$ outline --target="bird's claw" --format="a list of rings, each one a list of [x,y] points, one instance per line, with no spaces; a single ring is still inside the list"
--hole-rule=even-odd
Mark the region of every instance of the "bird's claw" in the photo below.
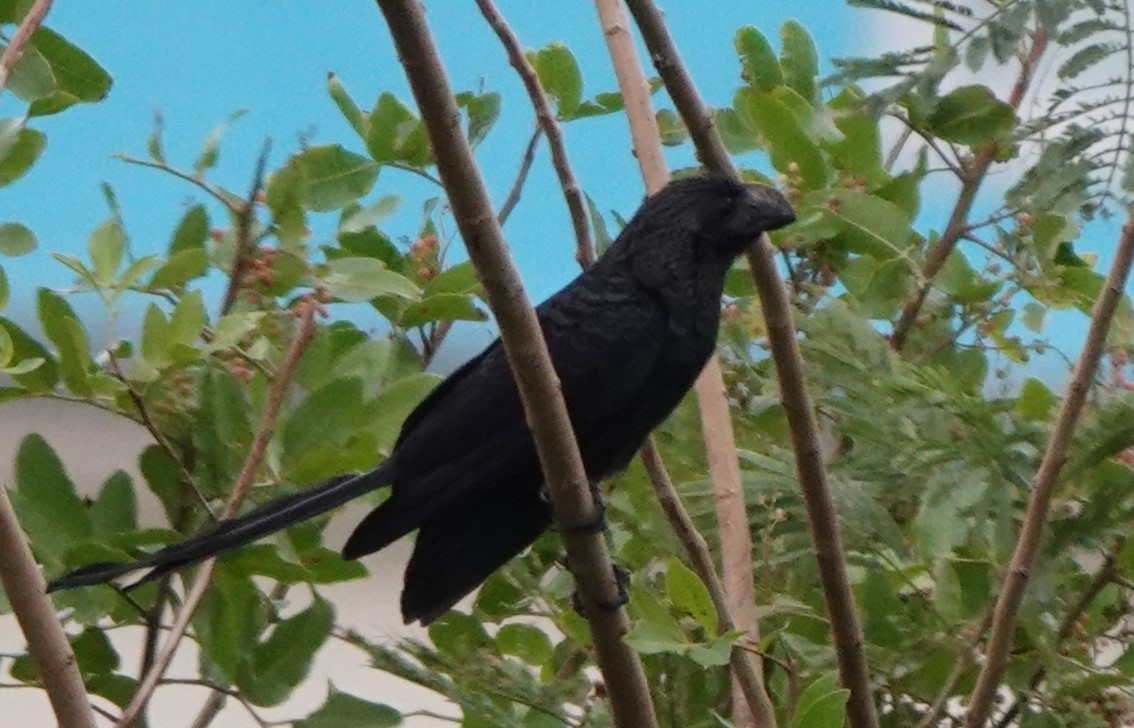
[[[605,611],[612,612],[617,610],[629,602],[629,594],[628,589],[632,572],[616,563],[612,563],[614,578],[617,588],[617,597],[612,600],[596,600],[596,606]],[[579,615],[585,618],[587,614],[583,599],[577,590],[571,594],[572,607]]]
[[[599,487],[592,483],[590,487],[593,505],[591,517],[583,521],[575,523],[565,523],[557,519],[553,521],[553,530],[562,533],[604,533],[607,527],[605,516],[606,506]]]

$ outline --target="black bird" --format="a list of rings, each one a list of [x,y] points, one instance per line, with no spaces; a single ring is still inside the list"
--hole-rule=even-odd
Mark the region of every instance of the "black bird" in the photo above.
[[[350,560],[379,550],[416,529],[419,533],[406,571],[400,609],[406,622],[430,623],[551,526],[552,516],[536,451],[502,346],[499,339],[440,383],[405,420],[392,455],[368,473],[339,477],[308,490],[272,501],[230,521],[219,522],[195,537],[167,547],[138,562],[89,564],[49,584],[49,590],[104,583],[143,569],[141,583],[240,546],[324,512],[388,484],[392,495],[362,520],[343,547],[342,556]],[[689,389],[716,346],[724,278],[733,261],[760,233],[790,224],[795,216],[785,197],[769,187],[744,185],[721,177],[702,176],[675,181],[647,199],[607,252],[588,270],[536,308],[562,389],[589,480],[594,484],[626,467],[651,430],[667,417]]]

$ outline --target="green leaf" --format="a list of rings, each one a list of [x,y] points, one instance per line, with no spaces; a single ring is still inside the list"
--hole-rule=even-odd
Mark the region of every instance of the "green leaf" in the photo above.
[[[666,146],[678,146],[684,143],[689,137],[688,131],[680,117],[671,109],[661,109],[656,112],[656,122],[658,127],[661,143]]]
[[[213,583],[191,621],[202,651],[202,657],[213,664],[202,668],[206,673],[219,671],[225,680],[234,683],[239,679],[243,682],[245,663],[250,662],[259,643],[258,636],[265,627],[265,610],[259,599],[260,594],[249,576],[229,568],[223,560],[214,571]]]
[[[209,233],[210,224],[208,214],[204,205],[198,204],[189,208],[180,220],[168,247],[168,254],[171,259],[182,251],[195,250],[204,250]]]
[[[571,118],[580,105],[582,99],[583,79],[574,55],[566,45],[560,42],[554,42],[533,53],[528,53],[528,59],[534,67],[541,86],[547,94],[555,99],[558,117],[567,119]]]
[[[154,290],[170,290],[177,291],[183,288],[188,281],[205,275],[208,269],[208,256],[205,248],[187,248],[174,253],[154,274],[148,283],[147,288]]]
[[[333,691],[322,707],[296,723],[294,728],[392,728],[402,724],[402,714],[387,705],[370,702],[346,693]]]
[[[956,89],[940,99],[928,120],[929,129],[943,140],[971,146],[985,144],[1001,139],[1015,128],[1017,121],[1011,106],[997,99],[987,87],[979,85],[970,85]]]
[[[118,470],[108,478],[89,510],[89,516],[94,534],[102,540],[108,540],[112,537],[137,528],[136,513],[137,509],[134,494],[133,484],[129,475],[123,471]]]
[[[431,280],[424,284],[423,293],[426,297],[444,293],[473,293],[479,291],[481,287],[474,265],[468,260],[445,269]]]
[[[111,77],[92,57],[57,33],[47,28],[40,27],[32,37],[32,43],[50,65],[60,90],[84,102],[93,102],[101,100],[108,94],[112,81]]]
[[[206,138],[201,152],[193,166],[194,177],[202,177],[206,171],[214,167],[219,159],[219,145],[231,124],[245,114],[247,110],[237,110],[229,115],[223,122],[215,127]]]
[[[244,696],[255,705],[270,706],[282,703],[308,674],[316,653],[329,638],[334,622],[334,610],[328,602],[317,598],[307,609],[278,623],[267,640],[257,645],[249,661],[238,677],[237,684]]]
[[[72,547],[91,538],[92,527],[87,511],[68,477],[60,460],[49,444],[40,435],[34,434],[24,438],[16,455],[16,488],[11,493],[12,502],[22,526],[29,536],[39,558],[52,567],[61,566],[63,554]]]
[[[7,86],[17,97],[28,102],[51,96],[58,88],[56,80],[50,64],[37,49],[32,46],[27,46],[24,50],[18,61],[12,69]],[[4,42],[0,42],[0,52],[7,50],[8,44]]]
[[[498,118],[501,110],[501,98],[499,93],[491,92],[476,94],[466,92],[457,95],[457,100],[460,105],[465,108],[468,115],[468,139],[470,146],[475,147],[485,138]]]
[[[707,588],[698,576],[674,556],[669,561],[666,576],[666,586],[667,594],[674,607],[691,616],[711,635],[717,634],[718,616]]]
[[[487,319],[487,315],[475,305],[472,298],[466,294],[444,293],[425,297],[407,306],[402,312],[399,323],[403,328],[414,328],[429,322],[450,320],[483,321]]]
[[[141,353],[148,363],[159,369],[166,367],[170,364],[169,351],[169,339],[168,335],[169,323],[164,313],[156,303],[150,303],[143,318]]]
[[[544,631],[534,626],[517,623],[503,625],[496,634],[495,639],[497,647],[501,653],[514,655],[531,665],[544,665],[551,659],[553,652],[553,647],[550,639]]]
[[[61,91],[58,91],[46,97],[36,99],[28,106],[28,117],[34,117],[47,116],[59,113],[79,103],[80,99],[72,94]]]
[[[839,278],[847,288],[847,292],[857,300],[859,312],[865,317],[872,320],[881,320],[888,319],[898,312],[908,298],[911,278],[908,266],[904,261],[896,259],[886,260],[879,260],[870,256],[859,256],[846,263],[839,272]]]
[[[363,384],[361,379],[353,377],[331,380],[328,384],[305,397],[290,413],[282,429],[282,444],[288,460],[298,459],[309,449],[324,444],[334,446],[344,445],[361,430],[370,425],[372,418],[372,408],[361,406],[363,399]]]
[[[22,256],[34,250],[37,244],[36,236],[30,229],[18,223],[2,223],[0,227],[0,254],[11,256]]]
[[[94,627],[88,627],[76,636],[70,638],[70,643],[81,672],[85,679],[95,675],[104,675],[112,673],[119,667],[120,661],[119,656],[107,637],[104,630]]]
[[[1015,411],[1021,417],[1028,420],[1048,420],[1060,400],[1049,388],[1037,379],[1030,377],[1024,383],[1015,404]]]
[[[408,133],[419,121],[414,113],[394,95],[383,91],[371,113],[366,139],[367,148],[373,160],[380,163],[387,163],[399,161],[401,144]]]
[[[7,185],[24,174],[35,163],[46,144],[46,136],[41,132],[32,129],[22,128],[18,132],[13,143],[4,150],[4,144],[0,144],[0,187]]]
[[[0,266],[0,312],[2,312],[9,302],[10,294],[10,288],[7,276],[3,268]],[[0,363],[6,364],[11,358],[2,360],[4,361]],[[11,346],[11,341],[9,336],[8,339],[9,346]],[[11,352],[8,353],[10,357]]]
[[[57,363],[44,346],[30,336],[13,322],[0,316],[0,324],[13,344],[13,351],[9,361],[17,362],[40,359],[43,363],[35,369],[25,373],[13,374],[12,379],[21,386],[34,393],[46,393],[54,389],[59,380]]]
[[[299,196],[303,206],[315,211],[329,211],[341,208],[367,194],[378,176],[379,166],[371,160],[348,151],[339,144],[312,147],[296,155],[291,162],[299,172]]]
[[[126,238],[124,232],[116,219],[110,218],[94,230],[88,239],[87,250],[92,262],[95,283],[102,288],[107,288],[111,286],[122,260],[126,245]]]
[[[367,301],[380,295],[391,294],[406,298],[416,297],[420,292],[417,286],[407,278],[386,268],[382,262],[373,258],[352,257],[334,259],[327,262],[325,275],[321,278],[331,296],[350,302]]]
[[[495,643],[485,630],[483,625],[472,616],[457,611],[449,611],[428,626],[429,638],[439,651],[444,653],[451,659],[465,659],[474,658],[483,648],[495,653]]]
[[[836,160],[838,167],[847,174],[865,179],[870,186],[879,185],[890,179],[883,166],[881,137],[878,122],[866,106],[864,99],[847,89],[830,102],[829,106],[837,114],[833,122],[842,135],[842,139],[824,144]]]
[[[805,27],[797,21],[793,19],[785,22],[781,29],[781,54],[780,63],[785,83],[792,88],[802,97],[811,103],[817,98],[818,54],[813,39]]]
[[[738,94],[737,105],[751,120],[754,127],[759,131],[771,158],[773,166],[781,173],[797,175],[802,179],[805,189],[817,189],[826,186],[828,173],[820,148],[805,133],[800,122],[782,101],[771,94],[743,89]]]
[[[893,204],[876,196],[848,190],[838,189],[825,196],[828,207],[841,224],[839,239],[848,251],[871,256],[879,260],[907,259],[915,240],[911,221],[905,212]]]
[[[40,288],[38,295],[38,312],[43,331],[55,346],[59,354],[59,364],[63,381],[72,392],[80,396],[86,396],[91,394],[89,379],[90,372],[93,368],[86,336],[75,312],[63,298],[48,289]]]
[[[383,391],[371,404],[373,411],[381,413],[380,417],[372,425],[380,449],[392,448],[404,420],[409,414],[442,379],[436,375],[428,373],[419,373],[402,378]]]
[[[359,208],[347,215],[343,214],[345,218],[339,225],[339,233],[349,234],[361,232],[367,228],[374,226],[395,212],[400,205],[401,199],[398,195],[384,195],[365,207]]]
[[[348,93],[337,75],[333,73],[328,73],[327,80],[327,91],[343,116],[359,136],[365,139],[367,135],[367,120],[362,112]]]
[[[845,707],[850,691],[838,688],[833,674],[828,674],[812,683],[804,690],[791,723],[791,728],[842,728],[845,723]]]
[[[191,346],[196,342],[208,320],[203,299],[203,294],[199,289],[188,292],[181,298],[170,317],[167,335],[170,343]]]
[[[784,73],[767,38],[754,27],[744,26],[738,30],[735,40],[735,48],[741,59],[743,78],[755,89],[770,90],[784,83]]]

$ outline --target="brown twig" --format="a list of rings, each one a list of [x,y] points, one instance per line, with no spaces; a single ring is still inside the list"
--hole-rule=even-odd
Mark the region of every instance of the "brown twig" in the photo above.
[[[319,304],[313,299],[307,299],[298,304],[298,320],[297,327],[270,389],[248,454],[226,502],[221,519],[231,518],[237,513],[262,463],[298,362],[315,332],[314,317]],[[177,613],[164,645],[120,719],[117,728],[129,728],[144,709],[167,669],[195,611],[207,591],[216,560],[212,558],[201,564],[194,582]]]
[[[22,56],[34,33],[41,25],[52,5],[52,0],[36,0],[11,37],[6,48],[0,58],[0,95],[4,90],[12,72]]]
[[[847,706],[848,721],[852,728],[876,728],[878,723],[872,697],[862,629],[846,570],[845,552],[823,457],[813,407],[806,387],[803,364],[791,315],[791,303],[775,266],[774,251],[766,235],[762,235],[748,250],[748,263],[757,288],[768,331],[769,342],[780,385],[780,393],[792,438],[798,474],[807,509],[810,531],[831,626],[842,684],[851,691]],[[713,119],[682,62],[659,9],[651,0],[627,0],[654,64],[691,135],[701,162],[718,174],[738,176],[714,124]]]
[[[46,591],[46,585],[21,529],[4,485],[0,483],[0,581],[27,642],[29,652],[35,664],[59,724],[64,728],[94,728],[95,721],[76,659]]]
[[[510,63],[520,76],[536,114],[539,125],[548,140],[552,161],[560,183],[571,218],[578,247],[576,255],[579,264],[585,268],[594,263],[595,255],[585,204],[581,190],[571,169],[561,130],[552,112],[546,96],[541,88],[535,71],[525,56],[519,41],[491,0],[475,0],[482,14],[497,35],[505,49]]]
[[[418,0],[378,0],[378,5],[386,19],[431,142],[439,172],[464,241],[500,327],[502,342],[519,389],[556,515],[564,523],[593,523],[597,513],[557,379],[534,311],[522,287],[466,139],[452,120],[459,118],[448,79],[424,17],[424,9]],[[602,534],[570,529],[561,533],[586,612],[596,651],[596,661],[603,674],[616,724],[624,728],[657,726],[643,667],[637,656],[622,639],[629,627],[624,608],[608,608],[619,601],[619,589]]]
[[[1134,256],[1134,205],[1127,209],[1127,217],[1106,282],[1094,306],[1086,340],[1042,460],[1033,481],[1027,509],[1010,563],[1005,573],[996,605],[991,632],[985,651],[985,661],[973,692],[965,722],[966,728],[980,728],[988,718],[994,698],[1005,669],[1021,601],[1040,546],[1053,495],[1065,462],[1074,429],[1080,416],[1100,361],[1114,314],[1122,298]]]
[[[953,690],[966,669],[970,664],[991,624],[993,610],[990,604],[985,610],[980,624],[973,635],[968,639],[958,655],[949,674],[939,690],[929,710],[915,728],[932,728],[941,712],[945,710],[948,702],[953,696]]]
[[[232,261],[228,284],[220,310],[222,316],[230,312],[244,283],[245,274],[253,256],[256,251],[256,241],[253,235],[253,227],[257,198],[262,190],[267,162],[271,147],[271,140],[265,140],[256,165],[249,193],[236,212],[236,240],[234,256]]]
[[[534,160],[535,152],[543,129],[537,124],[526,146],[516,178],[498,214],[499,224],[503,227],[520,199],[525,182]]]
[[[651,439],[640,451],[640,456],[661,507],[688,555],[694,570],[706,586],[718,614],[718,634],[736,631],[738,627],[732,616],[734,607],[730,602],[730,596],[717,574],[710,549],[686,510],[661,459],[655,444]],[[774,713],[763,683],[763,677],[758,673],[764,656],[743,646],[739,641],[732,646],[730,664],[748,706],[766,704],[766,709]]]
[[[695,384],[711,481],[714,488],[721,542],[724,599],[717,607],[720,619],[746,632],[756,642],[759,638],[751,564],[751,541],[742,491],[735,442],[719,360],[713,355]],[[597,3],[608,47],[623,96],[636,156],[648,190],[652,193],[663,187],[669,177],[647,83],[621,5],[614,1],[603,0]],[[776,723],[774,710],[762,680],[762,659],[759,655],[733,651],[739,667],[733,669],[733,723],[744,728],[773,728]],[[664,492],[666,483],[656,480],[666,471],[646,464],[656,491]],[[656,447],[651,439],[642,450],[643,461],[656,460]],[[674,530],[682,530],[680,523],[673,523]]]
[[[1064,616],[1056,635],[1054,647],[1057,653],[1067,638],[1071,636],[1078,621],[1090,605],[1108,585],[1115,582],[1118,554],[1125,542],[1125,537],[1120,537],[1106,554],[1102,564],[1080,596]],[[1017,695],[1009,708],[998,720],[993,728],[1007,728],[1011,726],[1028,697],[1029,693],[1037,689],[1047,675],[1046,666],[1039,666],[1033,673],[1029,681],[1028,688]]]
[[[905,306],[891,336],[891,345],[897,352],[903,348],[914,325],[936,277],[940,272],[961,238],[968,230],[968,216],[980,187],[1000,148],[1000,142],[994,141],[981,148],[972,162],[962,168],[962,187],[945,229],[940,238],[928,255],[918,288],[913,297]],[[1021,60],[1021,67],[1007,103],[1014,109],[1018,109],[1028,89],[1036,67],[1047,46],[1048,36],[1040,30],[1032,34],[1032,44],[1030,50]]]

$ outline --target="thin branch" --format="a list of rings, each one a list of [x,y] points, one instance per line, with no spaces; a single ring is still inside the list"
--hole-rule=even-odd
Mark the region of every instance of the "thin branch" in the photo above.
[[[241,206],[234,201],[235,196],[199,177],[177,169],[163,162],[159,162],[138,158],[125,154],[120,153],[113,156],[117,159],[126,163],[158,170],[169,174],[192,184],[211,196],[223,205],[232,215],[240,215]]]
[[[183,479],[207,513],[215,520],[215,515],[208,500],[199,489],[192,475],[167,439],[153,421],[145,402],[141,395],[125,375],[121,368],[117,358],[110,350],[106,351],[115,378],[126,387],[127,393],[139,414],[141,424],[149,433],[156,443],[177,466]]]
[[[490,0],[476,0],[481,12],[504,46],[510,62],[521,78],[535,111],[539,124],[548,140],[552,161],[560,183],[571,218],[577,244],[576,258],[584,269],[595,261],[595,253],[585,203],[579,186],[571,169],[561,130],[552,112],[546,96],[541,88],[535,71],[524,54],[519,40]]]
[[[884,168],[887,172],[891,171],[905,145],[912,135],[913,129],[908,125],[906,125],[888,153],[884,162]]]
[[[46,585],[21,529],[4,485],[0,483],[0,582],[28,644],[28,650],[35,664],[59,724],[62,728],[94,728],[95,722],[84,684],[73,652],[55,612],[54,606],[46,592]]]
[[[298,362],[315,332],[314,316],[320,304],[313,297],[297,303],[298,324],[269,392],[248,454],[226,502],[221,519],[231,518],[237,513],[262,463]],[[164,645],[148,673],[144,675],[140,685],[118,724],[118,728],[129,728],[145,708],[175,653],[194,613],[208,589],[216,558],[210,558],[199,567],[196,579],[177,613]]]
[[[505,201],[501,206],[498,215],[500,226],[504,225],[519,201],[527,177],[534,160],[535,152],[543,129],[537,124],[526,146],[516,178]]]
[[[718,635],[733,632],[739,628],[732,618],[733,607],[725,588],[716,572],[712,554],[704,538],[698,531],[682,502],[662,461],[655,444],[651,439],[640,451],[640,456],[658,500],[676,534],[686,550],[693,568],[708,590],[718,615]],[[749,705],[759,705],[766,700],[771,708],[761,674],[756,672],[762,668],[763,655],[744,646],[741,639],[732,645],[730,656],[730,665]]]
[[[521,396],[555,512],[563,523],[593,523],[597,512],[554,370],[534,311],[522,287],[465,136],[451,122],[459,116],[451,89],[420,4],[418,0],[378,0],[419,108],[456,221],[500,327],[502,342]],[[590,626],[598,665],[604,676],[616,725],[624,728],[657,726],[643,667],[635,652],[621,640],[629,628],[625,609],[608,607],[619,602],[619,589],[602,534],[568,528],[562,535]]]
[[[963,168],[962,187],[945,229],[940,238],[928,255],[918,290],[904,308],[891,336],[891,345],[897,352],[903,348],[937,276],[964,233],[968,231],[968,216],[980,187],[987,175],[988,171],[1000,148],[1000,143],[994,141],[981,148],[972,163]],[[1032,34],[1032,45],[1028,53],[1021,59],[1021,67],[1008,101],[1013,110],[1019,107],[1028,89],[1036,67],[1047,47],[1048,41],[1047,35],[1040,30]]]
[[[735,441],[719,360],[714,354],[695,383],[711,481],[713,485],[722,547],[722,567],[725,598],[717,607],[721,619],[746,632],[753,641],[759,642],[751,561],[752,547],[740,477]],[[636,155],[648,190],[652,193],[663,187],[669,177],[647,82],[628,28],[628,21],[619,3],[608,0],[599,0],[598,7],[604,33],[623,97]],[[733,722],[743,728],[775,728],[775,713],[762,679],[763,668],[761,656],[736,652],[735,658],[741,665],[733,670]],[[655,443],[649,441],[641,452],[646,463]],[[647,471],[664,474],[664,469],[652,468],[647,464]],[[665,484],[654,481],[654,488],[664,492]]]
[[[255,168],[249,194],[236,213],[236,236],[235,251],[231,266],[228,284],[220,310],[222,316],[230,312],[244,283],[245,275],[258,246],[252,234],[257,199],[263,186],[267,162],[271,147],[271,140],[265,140]]]
[[[208,728],[219,715],[227,702],[228,696],[222,692],[216,691],[211,693],[205,703],[192,723],[191,728]]]
[[[1087,337],[1038,471],[1034,478],[1026,513],[1010,564],[1004,576],[996,606],[989,640],[985,650],[985,661],[973,692],[965,722],[966,728],[979,728],[987,720],[1006,665],[1020,605],[1040,546],[1053,495],[1065,462],[1074,429],[1080,416],[1100,361],[1115,312],[1122,298],[1134,256],[1134,204],[1128,210],[1112,266],[1093,309]]]
[[[1106,586],[1115,581],[1118,555],[1126,541],[1125,537],[1120,537],[1106,554],[1103,562],[1082,593],[1064,616],[1056,635],[1053,650],[1058,654],[1061,650],[1063,644],[1072,634],[1077,623],[1087,609],[1100,594]],[[995,728],[1008,728],[1013,722],[1031,692],[1037,689],[1047,675],[1047,668],[1041,665],[1033,673],[1029,681],[1027,690],[1017,693],[1013,703],[995,725]]]
[[[36,0],[11,37],[0,59],[0,94],[2,94],[11,74],[35,32],[41,25],[52,5],[52,0]]]
[[[780,393],[792,437],[798,475],[807,509],[812,542],[818,565],[842,683],[851,693],[846,707],[850,728],[875,728],[878,724],[872,697],[862,629],[846,569],[845,551],[823,458],[813,406],[806,387],[804,369],[786,290],[775,266],[774,250],[764,234],[749,248],[748,259],[766,321],[769,342],[780,385]],[[659,9],[651,0],[627,0],[654,64],[691,135],[701,161],[717,173],[737,178],[736,170],[714,126],[713,119],[682,62]]]
[[[978,650],[980,644],[991,625],[993,610],[990,604],[985,610],[980,624],[975,632],[961,649],[948,676],[940,688],[930,709],[915,728],[932,728],[939,716],[945,709],[949,700],[953,697],[953,691],[960,678],[973,660],[973,656]]]

